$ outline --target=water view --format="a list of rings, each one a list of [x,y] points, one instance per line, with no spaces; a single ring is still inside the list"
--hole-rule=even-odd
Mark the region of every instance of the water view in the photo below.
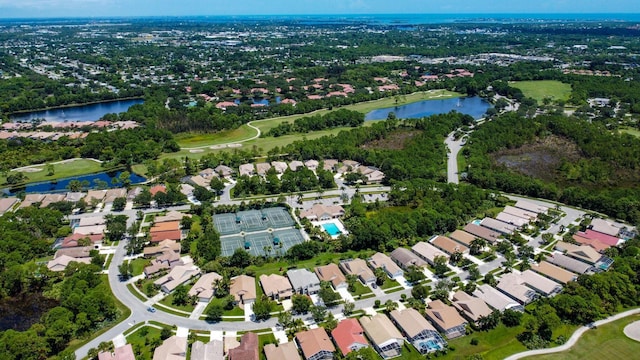
[[[116,172],[104,172],[87,175],[66,178],[44,182],[28,184],[24,187],[10,189],[8,194],[15,194],[23,191],[26,193],[45,193],[64,192],[69,191],[68,186],[72,180],[77,180],[85,184],[84,189],[92,189],[100,187],[120,187],[124,185],[119,181],[119,177],[122,172],[118,171]],[[138,184],[146,181],[145,177],[132,173],[129,178],[131,184]],[[117,179],[117,182],[113,182],[113,179]]]
[[[14,122],[28,122],[43,118],[46,122],[70,122],[93,121],[99,120],[105,115],[111,113],[119,113],[126,112],[131,106],[143,103],[143,99],[133,99],[129,100],[115,101],[95,104],[53,109],[12,115],[11,118]]]
[[[405,105],[379,109],[370,112],[365,116],[365,120],[377,120],[386,119],[390,112],[394,112],[399,119],[420,118],[437,114],[447,113],[453,110],[471,116],[475,119],[479,119],[483,117],[486,112],[492,105],[481,97],[477,97],[456,98],[437,100],[426,100]]]

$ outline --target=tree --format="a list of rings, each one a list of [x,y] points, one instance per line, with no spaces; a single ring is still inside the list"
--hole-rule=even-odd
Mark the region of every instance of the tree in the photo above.
[[[209,307],[206,311],[206,321],[209,322],[218,322],[222,320],[222,318],[224,311],[223,307],[221,305],[215,304],[216,305],[209,306]]]
[[[292,325],[293,319],[291,312],[287,311],[281,311],[278,315],[278,322],[284,329],[289,328],[290,325]]]
[[[323,281],[321,284],[318,294],[320,298],[326,306],[332,306],[336,304],[341,297],[338,293],[334,292],[329,282]]]
[[[269,319],[271,315],[270,313],[272,312],[276,305],[274,301],[270,300],[266,295],[261,298],[256,300],[253,306],[253,310],[256,321],[261,321]]]
[[[418,283],[426,278],[426,276],[420,268],[416,266],[412,265],[411,266],[410,265],[405,273],[405,277],[409,283],[413,284],[417,284]]]
[[[435,300],[439,300],[444,301],[448,299],[449,293],[453,287],[454,285],[452,282],[447,279],[442,279],[436,285],[434,290],[431,295],[431,298]]]
[[[355,307],[355,303],[348,301],[346,301],[343,306],[343,313],[345,316],[349,316],[354,311]]]
[[[470,253],[473,255],[479,255],[482,251],[486,245],[486,240],[485,240],[481,238],[476,238],[470,242]]]
[[[501,319],[505,326],[509,327],[513,327],[518,326],[520,325],[523,314],[520,312],[510,309],[505,309],[502,314],[502,318]]]
[[[497,286],[497,282],[494,275],[492,273],[488,273],[484,275],[483,282],[487,284],[488,284],[493,287]]]
[[[245,250],[241,248],[237,248],[229,259],[229,265],[233,267],[244,268],[250,265],[252,260],[251,255]]]
[[[126,228],[128,216],[124,215],[105,215],[106,223],[107,236],[110,241],[120,241],[124,236],[126,232],[127,228]]]
[[[516,261],[516,255],[511,252],[509,252],[504,255],[505,261],[502,262],[503,267],[505,272],[511,272]]]
[[[173,334],[172,330],[168,327],[163,327],[160,334],[160,338],[161,340],[165,340],[172,336]]]
[[[188,290],[186,286],[184,285],[180,285],[174,290],[172,304],[174,305],[183,306],[187,304],[188,302]]]
[[[422,300],[428,297],[430,288],[428,286],[418,285],[414,285],[411,291],[411,295],[416,299]]]
[[[480,328],[481,329],[486,331],[487,330],[493,329],[498,326],[499,322],[500,322],[501,316],[500,312],[496,310],[495,310],[486,316],[481,316],[478,320],[478,324]]]
[[[292,311],[296,313],[297,314],[306,314],[310,309],[310,308],[313,304],[311,300],[308,296],[299,294],[297,294],[292,296]]]
[[[348,287],[348,291],[353,293],[354,292],[356,291],[356,285],[358,281],[358,277],[352,274],[347,274],[346,277],[346,279]]]
[[[146,189],[141,190],[143,191],[135,197],[134,200],[135,203],[142,207],[149,207],[152,200],[152,196],[149,190],[149,189],[144,188]]]
[[[113,212],[114,211],[121,211],[125,209],[126,205],[126,198],[122,197],[117,197],[119,198],[114,199],[112,207]]]
[[[387,276],[386,271],[381,267],[379,267],[375,269],[374,273],[376,277],[376,283],[378,286],[382,286],[387,278]]]
[[[309,310],[310,310],[312,317],[316,323],[320,323],[324,321],[327,316],[328,311],[326,307],[322,306],[320,306],[312,305]]]
[[[478,280],[481,276],[481,274],[477,266],[473,266],[468,269],[469,277],[469,279],[473,281]]]
[[[46,166],[47,176],[53,176],[55,173],[55,168],[53,164],[47,164]]]
[[[392,300],[387,300],[384,305],[385,307],[385,312],[388,313],[398,308],[398,303]]]
[[[125,281],[129,279],[132,275],[132,264],[129,262],[123,262],[122,264],[118,266],[119,272],[119,276],[121,281]]]
[[[434,259],[434,269],[435,275],[441,277],[445,275],[449,270],[448,266],[447,265],[447,258],[444,256],[436,256]]]

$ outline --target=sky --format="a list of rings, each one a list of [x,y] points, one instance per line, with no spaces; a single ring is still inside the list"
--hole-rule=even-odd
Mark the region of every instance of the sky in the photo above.
[[[409,14],[518,13],[640,13],[640,0],[634,0],[409,0],[184,0],[0,0],[0,18],[84,17],[144,16],[235,15],[292,15],[307,14],[311,15],[330,14]]]

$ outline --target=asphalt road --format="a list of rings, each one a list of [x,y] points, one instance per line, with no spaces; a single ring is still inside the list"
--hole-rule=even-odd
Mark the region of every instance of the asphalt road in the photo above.
[[[446,138],[445,143],[448,149],[448,159],[447,172],[448,182],[451,183],[458,184],[459,180],[457,158],[459,152],[463,146],[464,142],[462,139],[456,140],[455,141],[454,136],[455,132],[453,132]]]

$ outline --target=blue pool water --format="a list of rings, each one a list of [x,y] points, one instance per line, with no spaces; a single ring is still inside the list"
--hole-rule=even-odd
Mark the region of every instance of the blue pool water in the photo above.
[[[323,224],[322,226],[329,235],[333,236],[341,234],[341,232],[339,228],[333,223],[326,223],[328,224]]]
[[[473,223],[471,224],[474,224],[480,226],[482,222],[482,220],[475,220],[471,222]]]

